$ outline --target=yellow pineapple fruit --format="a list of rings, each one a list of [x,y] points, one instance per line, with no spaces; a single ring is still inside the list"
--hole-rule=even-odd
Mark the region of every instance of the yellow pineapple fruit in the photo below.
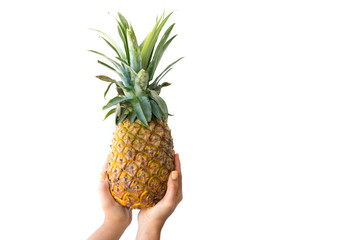
[[[182,58],[177,59],[167,67],[155,78],[154,73],[165,50],[176,36],[168,38],[175,24],[169,26],[158,42],[160,33],[171,14],[162,16],[157,19],[155,26],[139,46],[133,29],[124,16],[118,13],[118,31],[124,47],[120,48],[117,42],[101,31],[95,30],[102,34],[102,38],[116,53],[115,58],[110,58],[101,53],[91,50],[91,51],[104,57],[108,62],[97,61],[101,64],[116,73],[120,81],[104,75],[96,76],[101,80],[109,83],[104,95],[105,98],[112,85],[116,87],[117,95],[104,106],[103,110],[111,108],[106,115],[105,119],[112,114],[115,114],[116,128],[111,147],[110,159],[107,173],[111,192],[116,201],[124,206],[132,208],[144,208],[153,206],[165,196],[167,182],[170,172],[174,170],[174,160],[173,143],[170,130],[167,124],[168,112],[166,103],[159,95],[162,88],[170,85],[170,83],[164,82],[160,84],[161,79],[170,71],[172,66]]]

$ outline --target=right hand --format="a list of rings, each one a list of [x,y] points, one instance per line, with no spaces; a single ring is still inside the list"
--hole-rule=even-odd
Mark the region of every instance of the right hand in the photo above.
[[[148,236],[149,231],[155,231],[159,234],[166,220],[173,212],[182,199],[183,198],[182,191],[182,177],[180,163],[179,154],[175,154],[175,170],[170,173],[167,185],[167,190],[165,195],[163,199],[158,202],[154,207],[149,208],[141,209],[138,215],[138,227],[139,225],[138,238],[140,233],[146,232]]]

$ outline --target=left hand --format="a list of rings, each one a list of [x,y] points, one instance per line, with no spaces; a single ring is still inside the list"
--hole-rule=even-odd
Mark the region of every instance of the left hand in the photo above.
[[[109,160],[109,155],[101,173],[100,178],[99,191],[101,203],[105,216],[105,223],[108,223],[116,225],[120,228],[124,229],[128,227],[132,220],[132,211],[128,208],[121,205],[117,202],[115,200],[111,194],[110,191],[107,173],[107,169]]]

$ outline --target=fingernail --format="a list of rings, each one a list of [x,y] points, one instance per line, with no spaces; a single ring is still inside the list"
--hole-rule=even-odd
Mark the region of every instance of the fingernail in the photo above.
[[[104,172],[101,172],[100,176],[100,180],[103,181],[106,179],[106,171],[102,171]]]
[[[174,171],[170,174],[172,175],[172,179],[175,180],[178,178],[178,172],[176,171]]]

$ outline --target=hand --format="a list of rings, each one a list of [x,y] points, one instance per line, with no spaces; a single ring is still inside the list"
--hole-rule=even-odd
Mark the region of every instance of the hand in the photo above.
[[[182,178],[179,154],[175,154],[175,171],[172,171],[169,177],[167,185],[167,191],[163,199],[157,203],[154,207],[149,208],[141,209],[138,215],[138,230],[137,239],[160,239],[160,233],[163,226],[166,220],[173,212],[178,204],[179,204],[183,197],[182,192]]]
[[[130,225],[132,218],[132,214],[131,209],[123,206],[116,202],[110,192],[108,179],[107,170],[109,160],[109,156],[106,162],[104,165],[103,170],[100,176],[100,180],[99,191],[101,203],[103,210],[105,214],[105,222],[110,222],[116,224],[120,227],[126,228]]]
[[[99,191],[101,203],[105,216],[104,222],[87,240],[118,240],[125,230],[130,224],[132,219],[132,214],[131,209],[125,207],[116,202],[112,196],[110,192],[108,179],[107,174],[107,168],[109,160],[109,156],[106,162],[101,173],[100,178]]]

